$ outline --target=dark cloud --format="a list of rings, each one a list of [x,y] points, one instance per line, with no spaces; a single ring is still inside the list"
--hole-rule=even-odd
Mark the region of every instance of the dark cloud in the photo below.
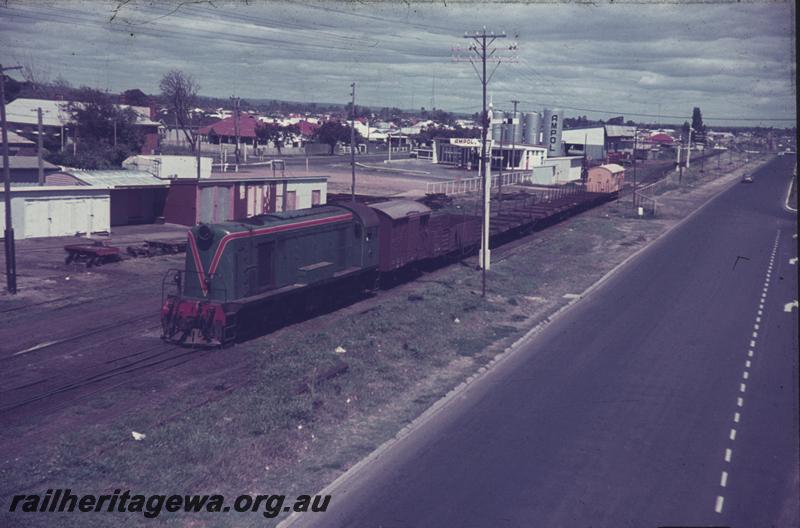
[[[298,3],[187,2],[142,0],[111,2],[44,0],[34,3],[12,0],[0,12],[0,60],[34,62],[73,82],[117,90],[135,87],[154,93],[161,75],[170,68],[182,68],[197,77],[204,94],[226,97],[234,93],[243,97],[346,102],[351,80],[358,82],[359,103],[376,106],[431,107],[473,112],[480,107],[480,86],[470,64],[451,61],[452,47],[468,45],[463,32],[487,29],[509,34],[497,43],[519,42],[518,61],[500,65],[489,88],[496,106],[505,107],[515,97],[534,110],[541,104],[619,112],[691,116],[692,106],[700,106],[708,117],[740,118],[795,117],[794,4],[790,2],[726,3],[670,3],[604,4],[544,3],[509,4],[459,3],[339,3],[322,1]],[[609,115],[581,111],[599,117]]]

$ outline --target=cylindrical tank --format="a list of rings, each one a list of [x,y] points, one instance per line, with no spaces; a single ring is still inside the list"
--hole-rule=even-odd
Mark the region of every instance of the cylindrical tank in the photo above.
[[[520,112],[515,115],[517,123],[511,123],[512,134],[511,132],[512,139],[515,144],[521,144],[523,141],[523,127],[524,123],[522,121]]]
[[[491,138],[495,143],[499,143],[505,140],[505,137],[502,137],[503,125],[503,121],[505,117],[504,112],[498,111],[492,111],[491,130]]]
[[[541,114],[534,112],[524,114],[523,133],[522,143],[529,145],[538,145],[540,142]]]
[[[557,109],[545,109],[543,113],[543,140],[548,149],[548,157],[562,156],[563,110]]]

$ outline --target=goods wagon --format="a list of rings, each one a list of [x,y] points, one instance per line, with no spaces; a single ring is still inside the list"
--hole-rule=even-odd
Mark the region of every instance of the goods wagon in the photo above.
[[[438,259],[468,254],[479,246],[481,235],[481,218],[476,216],[445,213],[439,213],[431,216],[428,226],[428,232],[426,254],[433,259]]]
[[[391,272],[428,257],[429,247],[428,241],[429,235],[429,223],[431,216],[431,210],[423,204],[410,200],[393,200],[370,205],[377,214],[379,219],[379,270],[384,273]]]
[[[332,282],[343,288],[373,287],[376,281],[378,264],[378,220],[375,212],[362,204],[347,204],[256,216],[245,220],[209,225],[201,224],[189,230],[185,271],[171,271],[165,283],[165,300],[162,307],[163,336],[167,339],[182,342],[194,332],[199,332],[206,341],[223,344],[235,338],[238,326],[256,324],[265,321],[278,310],[282,312],[288,308],[287,300],[294,304],[305,304],[318,288]]]

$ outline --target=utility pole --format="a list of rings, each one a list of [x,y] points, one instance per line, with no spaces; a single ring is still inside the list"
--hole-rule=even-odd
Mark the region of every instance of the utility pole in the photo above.
[[[482,273],[482,297],[486,295],[486,272],[490,265],[489,237],[490,233],[490,210],[489,203],[491,178],[489,174],[490,166],[487,161],[491,154],[487,154],[488,115],[487,110],[487,86],[501,61],[512,62],[516,59],[512,57],[502,57],[496,54],[497,48],[492,47],[497,38],[506,38],[505,33],[496,35],[492,32],[488,34],[484,25],[483,30],[472,34],[466,33],[463,38],[474,41],[468,48],[469,53],[467,57],[454,57],[454,61],[467,61],[471,63],[482,85],[482,108],[481,153],[480,160],[483,195],[482,206],[482,214],[483,220],[481,242],[481,249],[479,255],[479,260]],[[486,62],[495,62],[496,64],[490,75],[487,78]],[[516,43],[512,43],[507,49],[514,52],[517,48]],[[479,60],[481,64],[480,71],[475,63]]]
[[[506,127],[506,123],[502,122],[500,124],[500,138],[499,149],[500,153],[499,157],[498,184],[498,191],[497,195],[498,203],[498,209],[501,209],[502,191],[503,150],[504,144],[504,139]],[[490,149],[490,156],[489,160],[490,168],[491,170],[491,163],[494,158],[492,151]],[[503,121],[505,121],[505,115],[504,113]]]
[[[5,100],[4,79],[4,73],[7,71],[23,69],[19,66],[4,68],[0,63],[0,123],[2,130],[4,191],[5,211],[5,222],[4,237],[7,285],[7,291],[12,294],[17,294],[15,247],[14,232],[12,223],[11,206],[10,169]]]
[[[638,125],[635,127],[634,134],[633,157],[632,163],[633,167],[633,203],[634,215],[637,211],[636,209],[637,205],[636,200],[637,178],[636,169],[636,149],[637,145]]]
[[[195,142],[196,169],[196,175],[198,182],[201,178],[201,138],[199,132],[199,128],[196,133]],[[212,159],[213,162],[213,156]]]
[[[356,84],[354,81],[351,85],[351,133],[350,141],[351,159],[351,170],[352,174],[351,189],[351,200],[355,202],[355,186],[356,182],[355,171],[355,130],[354,126],[355,118],[355,88]]]
[[[235,155],[237,167],[240,163],[240,140],[239,117],[239,97],[231,96],[234,106],[234,120],[235,142],[236,140],[235,149]],[[199,147],[199,141],[198,144]]]
[[[37,109],[37,147],[38,169],[38,182],[41,187],[45,182],[44,174],[43,157],[43,130],[42,123],[43,119],[42,114],[42,110],[39,106]]]
[[[688,145],[687,150],[686,161],[686,165],[687,171],[690,167],[690,161],[692,142],[692,136],[694,129],[690,125],[689,130]]]
[[[513,167],[516,171],[515,146],[516,146],[515,141],[517,121],[517,106],[520,101],[518,100],[512,100],[514,107],[512,121],[512,152],[511,156],[509,160],[508,169],[511,171],[513,163]]]

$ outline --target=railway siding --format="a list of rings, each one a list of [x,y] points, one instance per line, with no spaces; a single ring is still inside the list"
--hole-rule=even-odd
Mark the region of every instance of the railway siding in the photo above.
[[[141,380],[86,402],[87,409],[72,407],[53,434],[32,451],[0,460],[0,486],[6,494],[41,488],[41,483],[68,482],[72,487],[103,491],[124,485],[145,492],[164,493],[173,490],[235,494],[275,488],[282,493],[315,492],[396,433],[438,399],[489,362],[520,335],[569,301],[564,295],[579,293],[616,265],[740,176],[733,174],[704,186],[662,193],[659,218],[645,220],[631,219],[629,203],[613,202],[530,236],[525,242],[495,249],[487,299],[480,298],[480,274],[474,271],[475,259],[439,270],[338,311],[284,328],[265,336]],[[64,525],[103,526],[107,517],[63,518]],[[106,413],[113,418],[85,428],[87,413],[94,409],[92,417]],[[146,441],[132,442],[130,430],[147,433]],[[53,518],[41,516],[30,521],[53,525]],[[235,516],[213,521],[242,524]],[[17,429],[0,435],[26,433]],[[338,371],[329,378],[317,374]],[[296,390],[304,382],[309,389]]]

